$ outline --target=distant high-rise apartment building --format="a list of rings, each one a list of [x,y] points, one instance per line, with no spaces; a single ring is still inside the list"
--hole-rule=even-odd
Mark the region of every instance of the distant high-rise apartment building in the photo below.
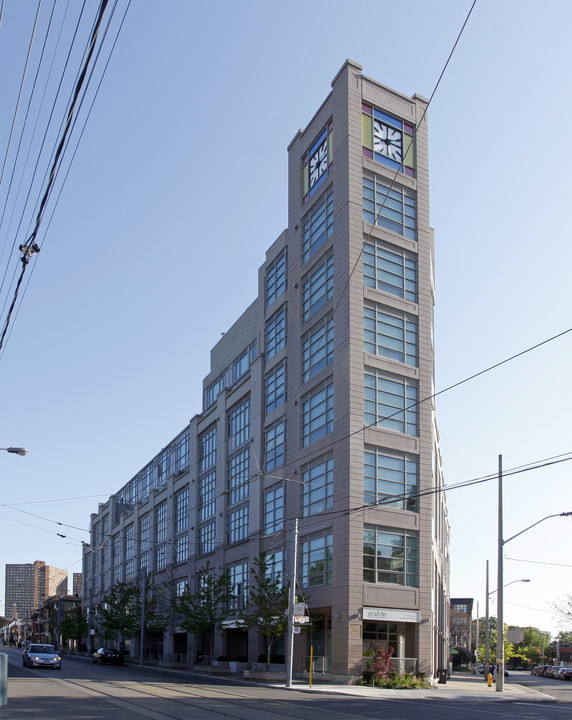
[[[67,594],[68,572],[64,570],[46,565],[44,561],[35,561],[34,563],[20,564],[5,564],[5,610],[6,616],[21,620],[35,611],[47,596]]]
[[[202,640],[174,628],[147,640],[166,654],[192,658],[197,651],[256,661],[265,641],[255,631],[243,632],[237,619],[247,597],[255,558],[264,551],[272,573],[288,580],[294,571],[293,536],[298,527],[297,596],[307,599],[313,632],[296,635],[294,671],[306,670],[312,641],[314,668],[340,679],[355,677],[376,652],[392,648],[395,668],[432,675],[448,661],[448,628],[449,531],[435,412],[433,322],[434,288],[433,234],[429,219],[429,180],[426,100],[420,96],[406,97],[363,75],[360,65],[347,61],[333,80],[331,91],[304,129],[297,133],[288,147],[288,226],[270,247],[259,270],[258,296],[211,350],[211,369],[203,383],[203,407],[186,428],[91,517],[91,542],[84,549],[84,603],[96,604],[117,581],[139,582],[150,573],[165,598],[182,592],[187,585],[195,593],[202,569],[228,570],[233,589],[229,620],[212,648],[202,647]]]
[[[81,595],[82,591],[82,573],[73,573],[72,580],[72,585],[73,589],[72,591],[73,595]]]

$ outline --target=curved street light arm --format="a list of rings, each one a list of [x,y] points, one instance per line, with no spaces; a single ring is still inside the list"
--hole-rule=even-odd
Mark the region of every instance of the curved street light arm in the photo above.
[[[529,530],[544,521],[550,518],[557,517],[572,516],[572,512],[564,512],[550,515],[545,517],[531,525],[514,535],[507,539],[502,541],[503,547],[507,543]]]

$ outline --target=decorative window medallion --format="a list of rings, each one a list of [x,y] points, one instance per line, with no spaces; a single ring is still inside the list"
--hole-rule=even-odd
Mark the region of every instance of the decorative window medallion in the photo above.
[[[303,191],[304,203],[308,200],[328,175],[333,158],[332,133],[332,122],[330,121],[308,150],[303,159]]]
[[[363,155],[411,177],[415,177],[414,144],[414,126],[396,118],[370,105],[362,104],[362,135]]]

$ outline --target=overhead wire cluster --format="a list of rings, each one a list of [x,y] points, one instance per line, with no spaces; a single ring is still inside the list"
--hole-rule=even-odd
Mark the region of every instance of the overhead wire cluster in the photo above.
[[[7,60],[1,54],[8,52],[18,83],[4,90],[3,105],[8,124],[0,126],[0,359],[4,351],[54,214],[126,16],[131,0],[85,0],[81,3],[46,3],[38,0],[35,10],[30,4],[0,6],[0,59],[5,77],[9,77]],[[25,48],[11,47],[6,38],[15,35],[14,26],[20,24],[18,35],[27,33],[28,40]],[[31,268],[27,283],[23,282],[28,264]],[[116,12],[121,1],[122,13]]]

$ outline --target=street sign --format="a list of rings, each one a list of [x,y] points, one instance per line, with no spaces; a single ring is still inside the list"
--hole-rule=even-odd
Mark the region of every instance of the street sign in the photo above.
[[[297,623],[308,623],[310,620],[309,616],[305,616],[302,615],[298,616],[294,616],[294,622]]]
[[[300,634],[301,632],[301,628],[297,626],[294,626],[292,630],[293,630],[293,634]]]
[[[295,602],[293,605],[293,615],[296,616],[303,616],[306,611],[306,604],[302,602]]]

